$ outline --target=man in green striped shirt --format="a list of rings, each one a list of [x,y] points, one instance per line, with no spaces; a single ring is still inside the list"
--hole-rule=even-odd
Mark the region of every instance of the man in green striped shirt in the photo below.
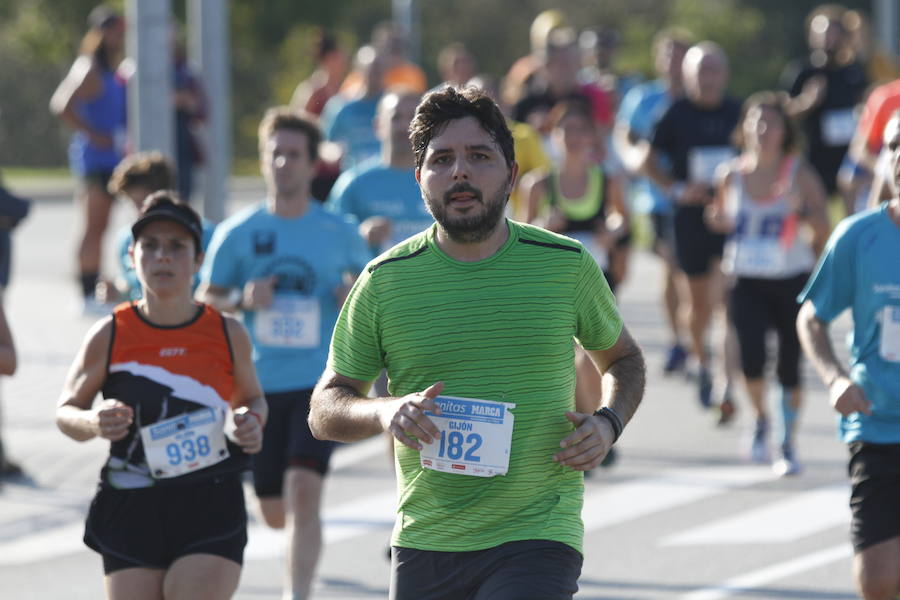
[[[599,464],[634,413],[644,392],[644,365],[641,352],[625,328],[605,279],[590,255],[574,240],[504,218],[504,208],[517,173],[511,135],[497,106],[479,90],[446,88],[428,95],[419,106],[409,130],[416,157],[416,179],[436,224],[373,260],[355,284],[336,324],[327,368],[313,394],[309,422],[316,437],[351,442],[388,430],[395,438],[398,485],[398,514],[393,539],[391,599],[561,599],[573,597],[581,570],[583,473]],[[593,414],[574,413],[574,342],[582,344],[603,374],[603,407]],[[390,397],[368,398],[366,392],[383,367],[388,372]]]

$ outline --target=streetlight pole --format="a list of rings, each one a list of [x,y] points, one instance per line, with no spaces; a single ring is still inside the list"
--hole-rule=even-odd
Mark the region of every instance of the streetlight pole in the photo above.
[[[190,58],[199,68],[209,103],[206,124],[205,164],[202,171],[203,213],[206,218],[218,223],[224,218],[229,189],[232,151],[231,132],[229,17],[229,0],[189,0],[188,21],[190,32]]]
[[[174,160],[174,113],[172,99],[172,66],[171,15],[170,0],[128,0],[126,5],[127,43],[128,55],[132,58],[134,69],[128,81],[128,107],[129,135],[133,151],[158,150],[169,159]]]

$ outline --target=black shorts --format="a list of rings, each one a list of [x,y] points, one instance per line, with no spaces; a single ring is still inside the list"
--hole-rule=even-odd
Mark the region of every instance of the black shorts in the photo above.
[[[707,227],[704,220],[704,214],[705,206],[678,206],[675,210],[673,223],[676,259],[680,269],[688,276],[700,276],[709,274],[712,261],[722,257],[725,239],[724,235],[711,232]]]
[[[878,543],[900,536],[900,463],[900,444],[878,444],[866,442],[854,442],[849,444],[850,458],[848,469],[852,488],[850,506],[852,514],[851,525],[851,538],[854,548],[858,552]]]
[[[581,573],[583,558],[579,552],[564,543],[542,540],[524,540],[505,543],[485,550],[466,552],[438,552],[399,547],[393,547],[390,600],[570,600],[578,590],[577,582]]]
[[[666,245],[672,247],[674,244],[674,230],[673,215],[670,213],[655,212],[648,214],[652,227],[653,240],[650,247],[656,252],[659,245]]]
[[[244,548],[247,542],[247,516],[242,485],[238,477],[231,476],[183,485],[172,484],[138,489],[100,489],[92,500],[85,528],[84,543],[102,555],[105,573],[136,567],[166,570],[180,557],[192,554],[212,554],[242,564]]]
[[[262,451],[252,457],[254,486],[258,497],[282,497],[284,473],[288,467],[298,467],[310,469],[324,476],[328,471],[330,459],[334,446],[334,442],[317,440],[311,433],[307,420],[312,389],[266,394],[269,414],[264,430]]]
[[[108,187],[113,171],[111,170],[95,170],[84,173],[81,178],[81,182],[83,186],[93,185],[97,186],[103,190],[103,192],[109,195]]]

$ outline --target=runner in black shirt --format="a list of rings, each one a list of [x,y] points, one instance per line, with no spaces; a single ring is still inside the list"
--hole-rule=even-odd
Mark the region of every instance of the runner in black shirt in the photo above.
[[[806,138],[808,159],[821,177],[829,194],[833,194],[837,189],[836,179],[839,168],[855,129],[856,119],[854,108],[862,99],[868,83],[864,68],[857,61],[842,19],[845,9],[835,6],[828,6],[815,10],[808,19],[808,40],[811,53],[808,58],[790,63],[786,68],[782,77],[783,87],[789,91],[792,100],[788,106],[790,115],[801,119],[803,131]]]
[[[699,400],[704,407],[711,405],[712,379],[709,369],[710,358],[705,339],[715,307],[721,302],[723,284],[719,267],[724,241],[724,236],[711,232],[706,226],[703,216],[705,208],[713,200],[716,168],[735,154],[729,139],[739,119],[740,103],[724,94],[728,78],[728,60],[719,46],[707,41],[695,45],[688,50],[683,63],[684,84],[686,97],[673,102],[659,122],[651,140],[651,149],[642,168],[654,182],[664,190],[675,205],[674,218],[676,256],[679,267],[686,277],[689,294],[689,327],[693,352],[699,364],[698,383]],[[663,169],[660,160],[664,155],[672,166],[670,170]],[[728,399],[729,391],[726,382],[722,400]]]

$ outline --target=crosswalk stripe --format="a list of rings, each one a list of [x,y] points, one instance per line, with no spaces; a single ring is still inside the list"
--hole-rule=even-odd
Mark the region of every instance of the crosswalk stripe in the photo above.
[[[651,514],[678,507],[738,488],[770,480],[773,476],[770,470],[764,467],[741,465],[724,467],[714,466],[675,468],[633,480],[587,490],[583,514],[586,532],[616,525]],[[396,493],[391,488],[323,509],[323,532],[326,544],[332,544],[355,537],[381,531],[387,536],[393,524],[396,510]],[[82,522],[55,526],[0,543],[0,564],[22,564],[69,554],[83,550],[81,543]],[[284,555],[284,532],[271,530],[262,524],[253,523],[249,528],[249,541],[246,552],[247,560],[270,558]],[[359,459],[379,453],[383,447],[381,438],[374,438],[354,447],[350,447],[339,452],[351,452],[346,460],[355,455]],[[775,512],[810,514],[802,502],[789,500]],[[819,490],[819,502],[838,492],[834,490]],[[700,539],[711,534],[699,531]]]
[[[365,496],[358,500],[338,505],[333,508],[325,508],[322,515],[324,544],[328,545],[359,536],[379,531],[385,532],[385,546],[388,542],[387,538],[394,523],[396,496],[396,492],[392,489],[388,491]],[[248,544],[245,550],[245,560],[263,560],[283,556],[285,544],[284,532],[270,529],[263,524],[253,523],[248,528]]]
[[[669,536],[660,541],[660,546],[674,546],[712,544],[783,543],[790,542],[834,526],[845,525],[850,521],[848,502],[849,492],[846,485],[834,485],[796,494],[789,498]]]
[[[27,534],[12,541],[0,544],[0,565],[5,566],[23,565],[76,553],[85,550],[82,540],[84,526],[82,520],[78,522]]]
[[[814,569],[840,560],[844,560],[852,555],[852,548],[848,543],[833,547],[760,569],[728,580],[717,586],[705,588],[680,596],[678,600],[718,600],[745,592],[751,592],[755,589],[770,582],[784,579],[793,575]]]
[[[586,532],[604,527],[619,525],[627,521],[701,500],[737,487],[747,486],[773,479],[773,474],[767,467],[750,465],[723,467],[709,466],[671,469],[655,475],[591,491],[586,494],[582,513]]]

